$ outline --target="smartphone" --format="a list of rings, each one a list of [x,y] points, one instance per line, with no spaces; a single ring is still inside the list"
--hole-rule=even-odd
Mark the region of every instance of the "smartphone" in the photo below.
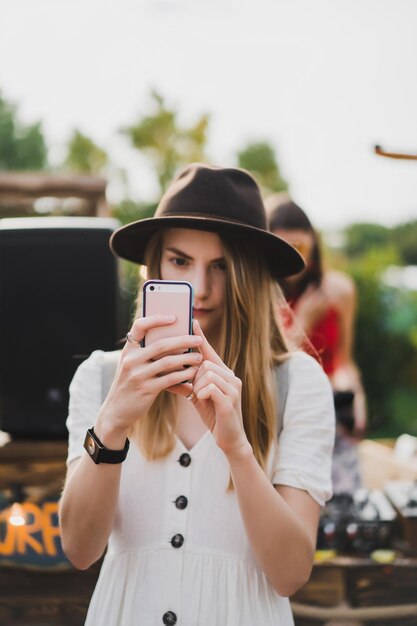
[[[175,322],[166,326],[152,329],[146,333],[142,343],[143,346],[148,345],[160,339],[170,337],[192,334],[193,310],[193,287],[188,281],[171,281],[151,279],[145,282],[143,286],[143,317],[158,314],[174,314],[176,319]]]

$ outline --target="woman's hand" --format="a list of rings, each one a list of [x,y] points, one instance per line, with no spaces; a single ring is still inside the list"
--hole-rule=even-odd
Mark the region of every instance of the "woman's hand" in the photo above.
[[[230,455],[251,449],[244,430],[241,406],[241,391],[242,383],[235,375],[233,371],[226,366],[208,342],[204,335],[198,322],[194,321],[193,329],[196,336],[201,338],[202,343],[198,346],[203,360],[192,382],[187,384],[179,385],[169,390],[190,399],[193,403],[207,427],[211,430],[218,446],[223,450],[226,455]]]
[[[153,328],[169,325],[176,319],[172,316],[155,315],[135,320],[130,332],[132,337],[137,343],[127,342],[122,351],[118,370],[107,398],[99,414],[95,428],[102,441],[108,445],[123,444],[131,426],[147,412],[160,392],[185,380],[192,381],[203,358],[199,352],[184,352],[190,348],[199,347],[203,340],[199,335],[191,335],[161,339],[143,348],[140,344],[148,330]]]

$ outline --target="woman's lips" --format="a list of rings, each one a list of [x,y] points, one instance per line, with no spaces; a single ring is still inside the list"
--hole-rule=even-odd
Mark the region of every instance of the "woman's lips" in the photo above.
[[[207,314],[211,312],[211,309],[203,308],[194,308],[193,310],[194,316],[202,315]]]

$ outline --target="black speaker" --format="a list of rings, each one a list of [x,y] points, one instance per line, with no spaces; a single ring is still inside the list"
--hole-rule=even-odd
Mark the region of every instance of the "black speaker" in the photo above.
[[[126,332],[126,319],[120,287],[118,263],[109,248],[109,237],[118,224],[115,220],[103,218],[39,217],[0,220],[0,428],[16,438],[62,438],[67,436],[65,425],[68,407],[68,387],[76,368],[94,349],[113,350],[120,346],[120,340]]]

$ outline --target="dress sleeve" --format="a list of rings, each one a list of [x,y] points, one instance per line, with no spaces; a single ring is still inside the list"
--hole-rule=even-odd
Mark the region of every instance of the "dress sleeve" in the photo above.
[[[103,360],[105,352],[98,350],[92,353],[77,369],[70,385],[69,390],[70,395],[69,404],[69,413],[66,423],[69,434],[69,441],[67,461],[67,465],[73,460],[79,457],[83,452],[83,445],[87,429],[94,425],[98,413],[102,403],[102,393],[101,384]]]
[[[283,419],[283,427],[279,437],[278,450],[272,481],[276,485],[285,485],[305,490],[322,506],[332,496],[331,474],[332,456],[335,434],[335,417],[333,397],[329,380],[316,360],[302,352],[296,352],[290,358],[288,373],[288,392]]]

